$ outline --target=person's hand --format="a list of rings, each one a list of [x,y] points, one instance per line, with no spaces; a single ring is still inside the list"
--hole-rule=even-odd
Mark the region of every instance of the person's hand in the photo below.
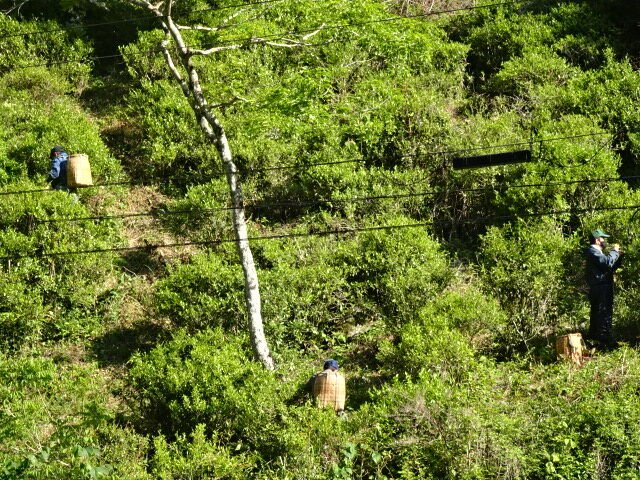
[[[617,252],[621,251],[620,250],[620,245],[618,244],[613,244],[612,247],[613,250]]]

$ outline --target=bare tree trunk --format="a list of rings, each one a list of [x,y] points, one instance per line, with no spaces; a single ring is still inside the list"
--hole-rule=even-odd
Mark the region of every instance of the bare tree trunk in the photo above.
[[[244,275],[245,287],[245,300],[248,313],[250,337],[256,358],[269,370],[274,370],[274,365],[264,333],[258,277],[249,243],[244,208],[243,196],[238,174],[229,143],[223,127],[212,111],[202,91],[198,73],[191,59],[193,54],[185,44],[180,29],[174,22],[171,15],[172,0],[153,5],[146,0],[125,0],[131,3],[146,8],[155,14],[161,21],[168,38],[163,43],[164,55],[173,76],[180,85],[194,112],[199,125],[206,136],[215,146],[222,160],[225,170],[233,206],[233,222],[236,238],[236,243]],[[175,64],[168,48],[170,38],[175,45],[178,57],[187,75],[184,79]]]

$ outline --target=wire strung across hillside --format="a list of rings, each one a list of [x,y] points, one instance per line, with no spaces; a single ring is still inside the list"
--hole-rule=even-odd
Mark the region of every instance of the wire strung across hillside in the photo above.
[[[564,140],[607,135],[611,134],[608,132],[593,132],[591,133],[579,134],[561,137],[555,137],[544,139],[538,139],[534,141],[508,143],[506,144],[499,144],[487,146],[481,146],[452,150],[443,150],[427,152],[418,152],[410,154],[404,154],[401,158],[413,158],[417,157],[422,158],[430,156],[461,154],[476,151],[482,151],[502,148],[531,145],[532,143],[539,144]],[[252,168],[247,169],[252,173],[256,172],[278,170],[294,169],[302,167],[307,167],[324,166],[351,163],[364,163],[371,160],[359,158],[332,162],[323,162],[299,165],[294,164]]]
[[[150,20],[156,20],[167,16],[158,17],[157,15],[148,15],[146,16],[134,17],[104,22],[85,24],[80,23],[69,25],[62,27],[45,30],[36,30],[28,32],[23,32],[1,35],[0,40],[17,37],[24,37],[32,35],[45,34],[76,29],[84,29],[117,25],[125,23],[132,23]],[[193,10],[189,12],[189,15],[226,10],[234,8],[238,8],[255,6],[259,6],[267,4],[279,3],[286,0],[262,0],[253,2],[240,3],[232,5]]]
[[[219,211],[233,210],[237,207],[224,207],[200,209],[165,210],[161,209],[156,209],[152,211],[142,212],[134,212],[110,215],[100,215],[80,217],[67,217],[47,219],[35,219],[34,224],[60,223],[68,223],[86,221],[101,221],[142,217],[156,217],[178,215],[191,215],[196,214],[201,215],[204,219],[204,214],[213,213]]]
[[[50,192],[55,192],[59,191],[54,189],[50,188],[45,188],[25,190],[20,190],[0,191],[0,196],[15,195]],[[78,187],[84,189],[89,189],[103,187],[114,186],[118,186],[135,185],[131,182],[108,182],[110,183],[97,184],[89,186]]]
[[[486,146],[480,146],[454,150],[443,150],[428,152],[423,152],[405,155],[403,158],[436,156],[437,155],[449,155],[475,151],[482,151],[494,149],[526,145],[528,145],[532,142],[517,142],[515,143],[497,144]],[[248,172],[253,173],[265,171],[310,168],[320,166],[325,166],[350,163],[362,163],[371,161],[360,158],[330,162],[321,162],[297,165],[293,164],[267,167],[249,168]],[[561,137],[554,137],[535,140],[536,144],[596,136],[609,135],[609,132],[592,132]],[[160,183],[110,182],[79,188],[86,189],[113,186],[140,186],[161,185]],[[0,191],[0,196],[16,195],[36,193],[53,192],[57,191],[50,188],[43,188],[39,189]],[[601,147],[596,154],[603,148]]]
[[[526,213],[515,215],[507,215],[480,217],[457,220],[442,220],[409,224],[370,226],[372,227],[345,227],[312,232],[279,234],[249,237],[241,239],[229,239],[182,242],[162,244],[149,244],[138,246],[54,252],[41,252],[36,254],[14,255],[8,255],[0,257],[0,261],[8,261],[29,258],[37,258],[70,256],[103,253],[110,253],[134,251],[150,251],[165,248],[174,248],[186,246],[210,246],[241,241],[248,241],[253,242],[295,238],[337,235],[347,235],[362,232],[396,230],[412,228],[424,228],[439,225],[458,225],[483,224],[528,218],[573,214],[590,213],[598,211],[640,210],[640,204],[609,207],[599,207]]]
[[[312,33],[321,30],[345,30],[352,27],[358,27],[381,23],[390,23],[390,22],[415,19],[470,10],[475,10],[528,2],[530,0],[510,0],[510,1],[452,9],[432,11],[421,14],[387,17],[381,19],[332,25],[320,25],[316,27],[295,31],[289,31],[259,36],[260,40],[280,39],[293,35],[302,35],[308,33]],[[110,55],[105,55],[88,57],[78,60],[68,60],[52,61],[35,64],[19,65],[12,67],[13,70],[30,68],[45,67],[75,63],[81,64],[90,61],[100,61],[109,59],[120,58],[124,60],[121,54],[114,54]],[[239,43],[242,44],[251,42],[257,38],[257,36],[249,37],[232,37],[218,42],[214,45],[208,46],[198,46],[197,48],[205,50],[209,48],[231,46]],[[132,56],[147,56],[155,53],[159,53],[161,49],[155,48],[150,50],[129,54]],[[315,44],[300,44],[301,47],[323,46],[331,42],[322,42]],[[266,43],[253,43],[252,46],[263,45],[269,45]],[[186,48],[196,48],[194,45],[186,45]]]
[[[176,210],[157,209],[145,212],[134,212],[112,215],[100,215],[80,217],[68,217],[45,219],[34,219],[33,224],[64,223],[87,221],[103,221],[129,218],[146,217],[157,217],[177,215],[189,215],[204,218],[206,214],[223,211],[228,211],[242,208],[247,211],[258,210],[274,210],[280,208],[295,208],[328,205],[347,205],[362,202],[369,202],[379,200],[414,198],[443,194],[470,193],[493,191],[503,192],[509,190],[523,188],[538,188],[584,184],[622,182],[640,179],[640,175],[631,176],[551,182],[520,184],[470,188],[448,189],[420,192],[341,198],[333,198],[302,201],[280,202],[247,204],[242,207],[227,206],[214,208],[196,208]]]

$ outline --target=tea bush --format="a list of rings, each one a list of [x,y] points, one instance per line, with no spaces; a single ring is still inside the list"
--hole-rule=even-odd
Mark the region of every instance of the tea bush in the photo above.
[[[589,478],[596,473],[618,478],[633,478],[637,471],[637,462],[630,461],[636,454],[638,428],[634,418],[639,397],[632,387],[638,355],[635,350],[624,349],[611,357],[597,357],[579,371],[566,364],[551,366],[529,366],[516,362],[498,363],[480,356],[462,378],[442,376],[439,372],[424,370],[415,380],[405,379],[400,375],[393,381],[372,392],[370,402],[349,418],[349,428],[361,442],[353,452],[353,477],[423,478],[442,479],[465,478]],[[367,457],[369,451],[376,451],[377,464]]]
[[[247,467],[245,479],[253,470],[268,467],[275,459],[290,463],[294,458],[309,469],[316,460],[309,452],[321,453],[323,445],[332,450],[342,442],[340,419],[331,411],[324,411],[295,403],[287,406],[302,382],[300,378],[291,378],[289,382],[278,381],[274,376],[248,358],[246,341],[217,329],[205,331],[191,337],[181,331],[169,343],[157,347],[148,354],[136,356],[133,360],[130,379],[137,393],[135,410],[147,432],[162,432],[162,437],[156,437],[155,444],[158,449],[152,463],[158,475],[177,475],[188,466],[215,476],[241,466]],[[203,462],[196,465],[192,458],[200,458]],[[234,446],[227,449],[221,445]]]
[[[113,474],[135,479],[148,478],[144,470],[141,449],[146,448],[143,441],[132,432],[112,424],[113,414],[107,404],[108,388],[103,379],[96,375],[97,369],[92,365],[76,365],[35,356],[8,357],[0,355],[0,443],[0,479],[15,480],[22,478],[47,479],[113,478]]]
[[[0,112],[4,119],[0,132],[0,141],[5,144],[6,158],[3,163],[4,174],[0,173],[0,181],[5,175],[5,180],[24,180],[26,176],[43,186],[50,166],[49,151],[55,145],[63,145],[69,153],[84,153],[89,156],[94,182],[98,184],[121,179],[122,175],[120,166],[110,155],[100,137],[96,125],[91,122],[86,114],[79,109],[77,103],[65,96],[65,83],[61,78],[45,69],[18,70],[0,77]],[[26,121],[31,126],[27,131],[22,128]]]
[[[12,334],[2,337],[2,343],[15,349],[38,340],[47,340],[90,335],[101,328],[101,313],[109,308],[108,279],[113,276],[113,255],[106,252],[99,255],[64,253],[112,247],[117,236],[114,223],[104,222],[96,225],[91,222],[62,222],[50,221],[67,217],[87,217],[87,208],[65,192],[44,192],[28,196],[22,201],[5,201],[0,206],[3,223],[0,233],[0,255],[5,257],[3,269],[0,273],[3,279],[0,300],[2,307],[2,322]],[[32,182],[14,183],[12,188],[33,189]]]
[[[156,284],[157,307],[160,313],[168,316],[176,325],[185,327],[193,331],[222,326],[236,330],[245,324],[244,317],[245,312],[242,273],[239,267],[217,255],[209,254],[194,257],[191,263],[172,267],[168,276]]]
[[[466,378],[467,372],[474,368],[476,353],[490,351],[496,340],[508,326],[505,314],[500,309],[496,301],[487,298],[478,291],[473,289],[459,291],[455,290],[448,291],[434,299],[416,313],[415,318],[398,328],[398,338],[395,345],[388,343],[381,347],[380,362],[389,371],[401,372],[412,377],[416,377],[425,372],[431,372],[456,381]]]
[[[7,73],[13,74],[18,73],[28,85],[31,78],[29,74],[35,65],[44,64],[57,64],[55,73],[49,71],[49,76],[54,78],[56,83],[63,77],[66,81],[66,91],[79,93],[86,87],[89,76],[90,68],[86,60],[91,53],[91,47],[86,41],[78,37],[72,29],[67,32],[56,22],[38,22],[16,21],[8,15],[1,15],[0,20],[0,33],[5,38],[4,47],[0,55],[0,77]],[[39,34],[29,34],[37,30]],[[48,92],[46,87],[42,93]]]
[[[520,228],[513,226],[489,229],[483,240],[481,258],[485,269],[484,278],[491,291],[501,303],[510,316],[509,325],[503,333],[502,343],[506,345],[524,344],[539,336],[548,336],[561,326],[561,316],[565,307],[569,311],[580,297],[566,287],[564,259],[574,249],[580,249],[575,243],[565,239],[559,229],[543,222],[533,222]]]

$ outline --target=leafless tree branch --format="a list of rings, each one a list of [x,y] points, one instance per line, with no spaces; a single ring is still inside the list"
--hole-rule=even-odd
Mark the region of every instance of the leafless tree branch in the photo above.
[[[321,31],[323,30],[326,25],[327,24],[322,24],[318,29],[302,37],[303,40],[305,41],[312,37],[316,35]]]
[[[313,32],[302,37],[302,41],[295,40],[293,39],[283,38],[278,41],[269,40],[264,38],[256,37],[249,39],[247,43],[241,43],[214,47],[207,49],[189,49],[189,53],[193,55],[209,55],[223,51],[234,50],[242,48],[251,45],[262,44],[282,48],[299,48],[311,45],[305,41],[319,33],[323,29],[321,28]]]
[[[9,8],[9,9],[4,11],[3,13],[6,15],[9,15],[12,11],[17,10],[18,10],[18,14],[20,9],[20,8],[26,4],[29,0],[24,0],[18,4],[14,4],[13,7]]]
[[[209,27],[197,25],[193,26],[190,26],[176,25],[179,30],[200,31],[216,32],[220,30],[220,27]]]
[[[176,80],[179,84],[182,90],[186,97],[190,96],[189,86],[182,77],[177,67],[176,66],[170,53],[168,47],[170,40],[169,35],[162,43],[163,54],[165,58],[167,64],[172,74]]]

